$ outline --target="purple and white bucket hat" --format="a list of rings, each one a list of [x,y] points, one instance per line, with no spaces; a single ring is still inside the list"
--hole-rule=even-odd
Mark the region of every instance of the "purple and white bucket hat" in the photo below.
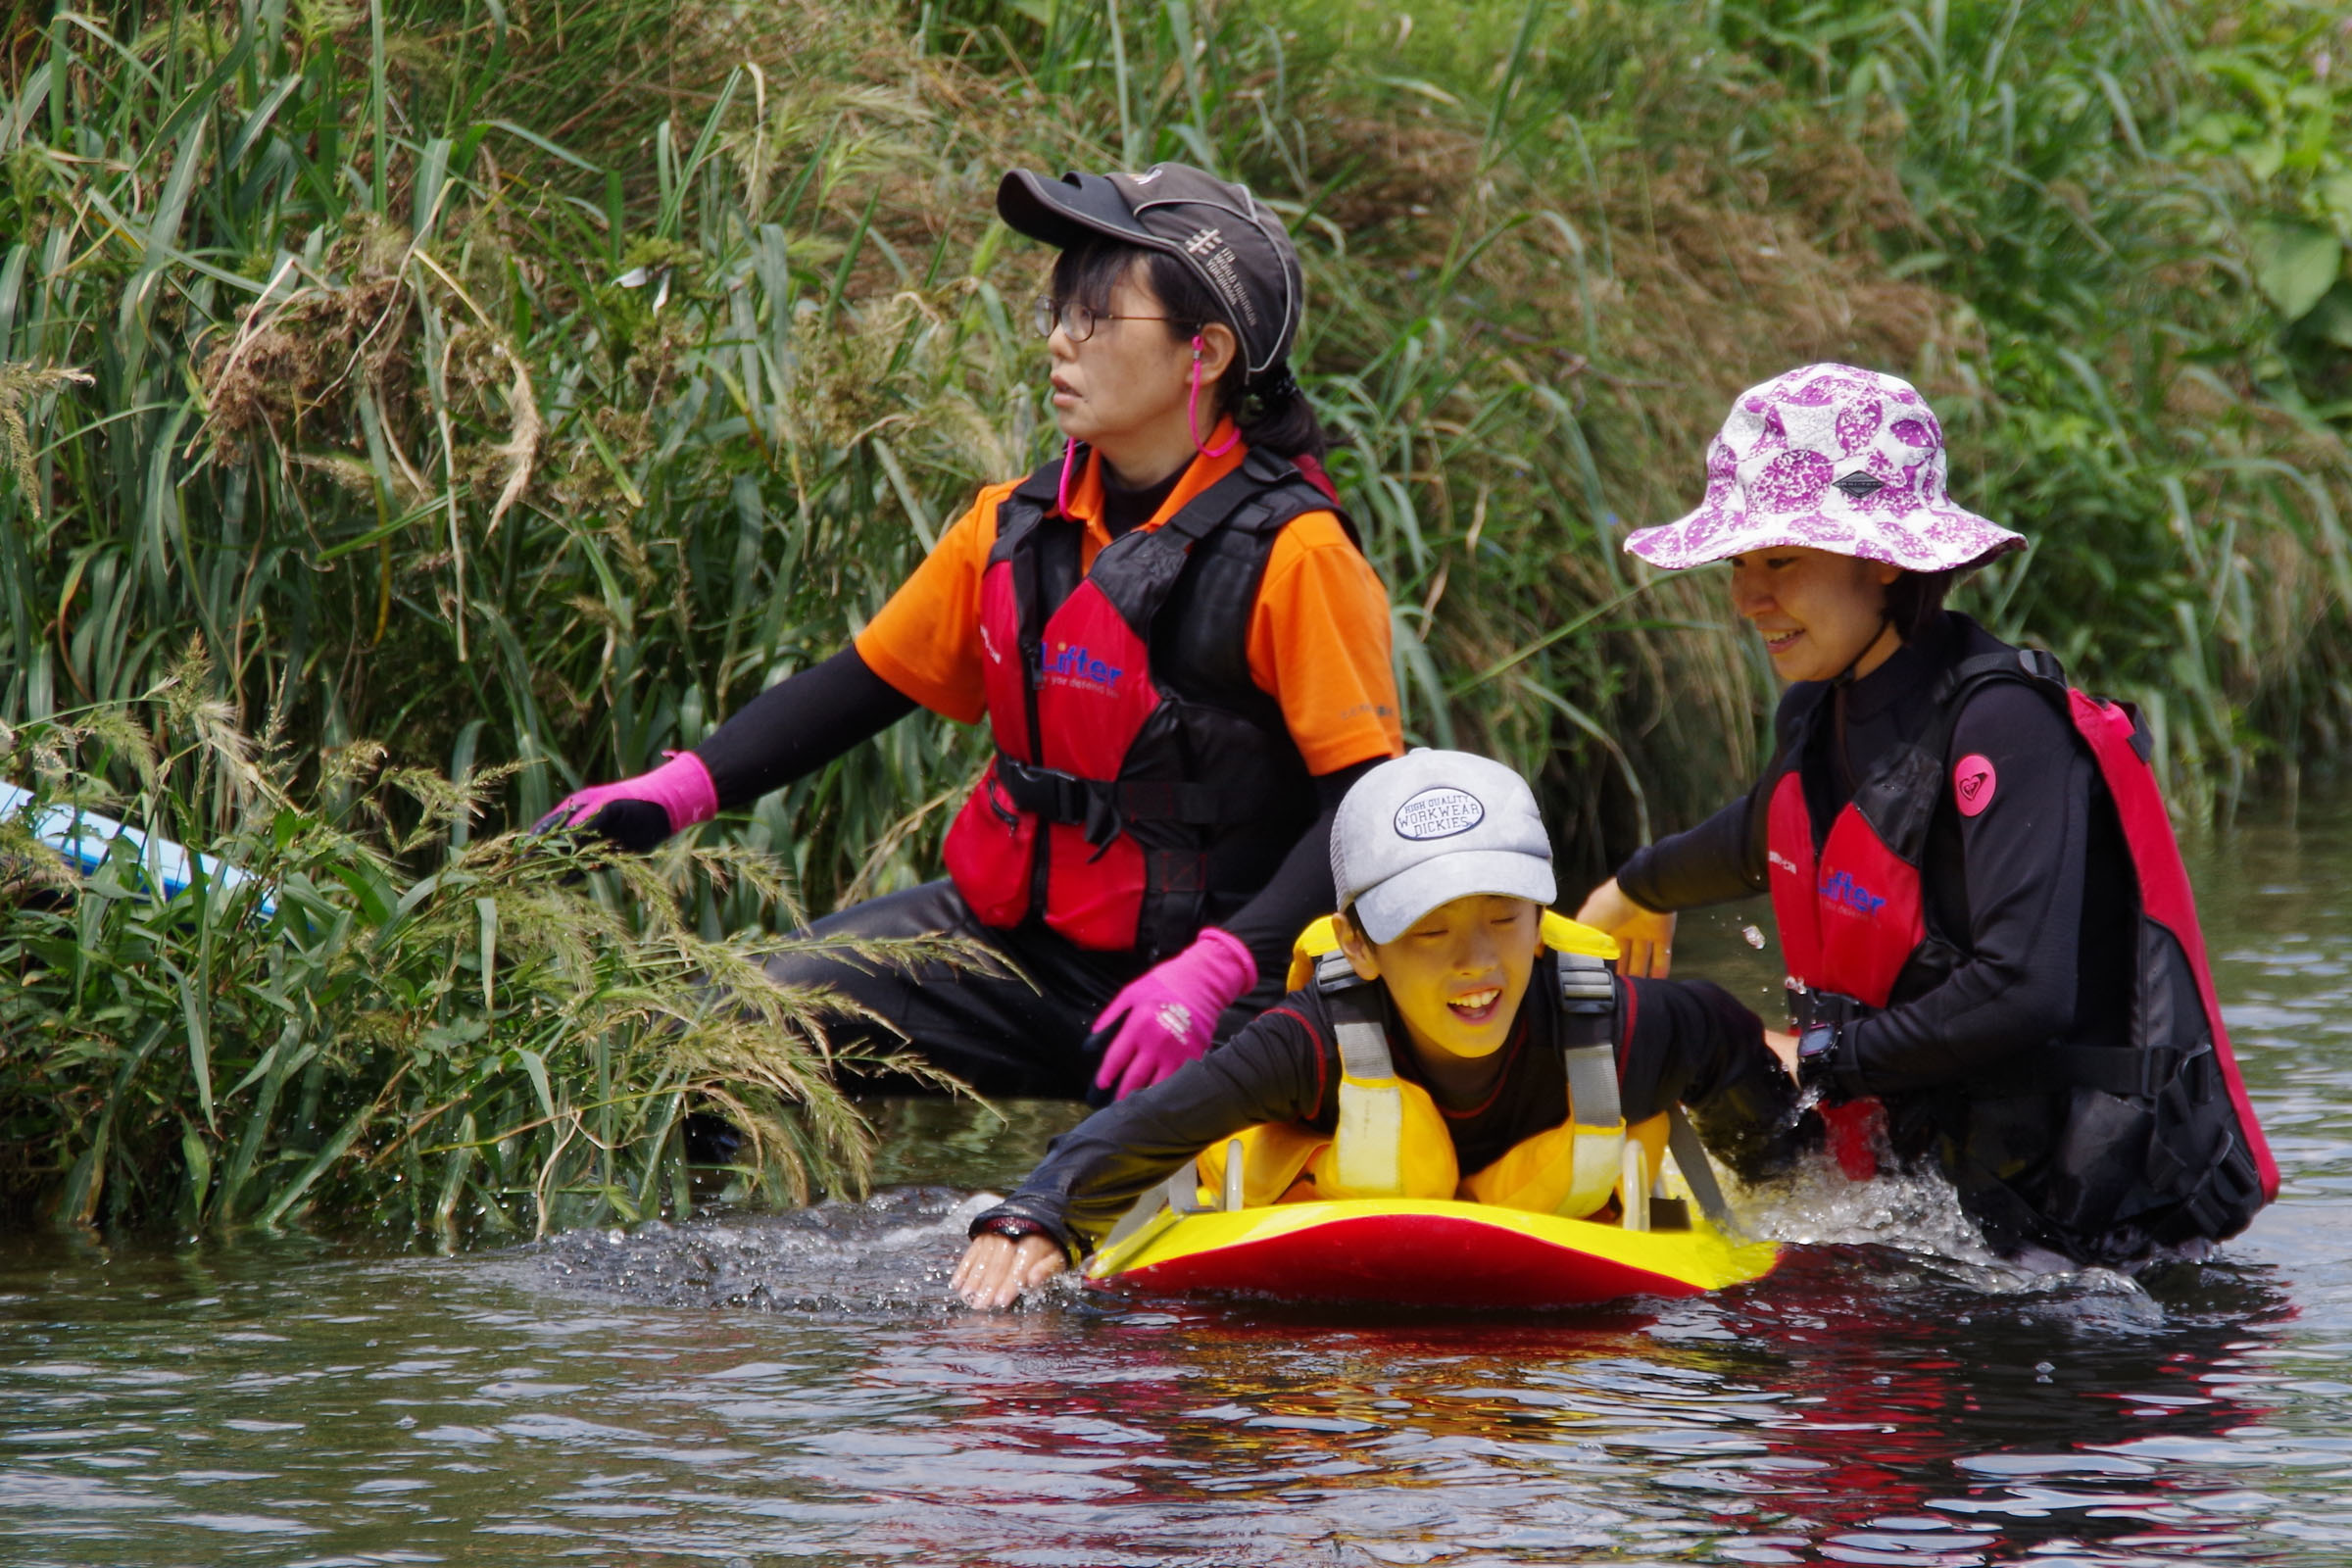
[[[1917,389],[1898,377],[1838,364],[1818,364],[1789,370],[1741,394],[1708,452],[1706,496],[1697,509],[1672,523],[1634,531],[1624,548],[1653,565],[1677,570],[1762,549],[1800,545],[1928,572],[1978,566],[2026,544],[2024,537],[1955,505],[1947,496],[1947,459],[1939,424]]]

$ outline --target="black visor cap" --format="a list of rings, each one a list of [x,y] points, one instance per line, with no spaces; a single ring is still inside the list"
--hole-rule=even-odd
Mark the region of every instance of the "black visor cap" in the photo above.
[[[1258,375],[1284,359],[1297,328],[1303,296],[1303,280],[1295,249],[1279,220],[1243,187],[1189,166],[1162,163],[1142,173],[1093,174],[1072,172],[1051,181],[1027,171],[1012,171],[1000,181],[998,211],[1009,227],[1064,251],[1102,237],[1168,254],[1193,272],[1222,305],[1223,319],[1238,334],[1249,373]]]
[[[997,208],[1002,219],[1016,231],[1063,251],[1104,235],[1159,250],[1168,247],[1138,221],[1114,183],[1104,176],[1072,172],[1051,182],[1029,171],[1011,171],[1003,177],[997,195]]]

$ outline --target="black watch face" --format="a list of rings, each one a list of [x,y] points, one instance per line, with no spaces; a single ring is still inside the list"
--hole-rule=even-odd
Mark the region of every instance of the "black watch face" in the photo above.
[[[1800,1058],[1811,1059],[1828,1055],[1834,1047],[1836,1037],[1834,1029],[1826,1025],[1817,1025],[1804,1032],[1800,1039],[1799,1053]]]

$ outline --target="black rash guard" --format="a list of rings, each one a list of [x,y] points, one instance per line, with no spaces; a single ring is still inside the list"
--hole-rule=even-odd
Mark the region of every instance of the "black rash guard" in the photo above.
[[[693,750],[711,777],[720,809],[738,808],[820,767],[913,711],[918,705],[886,682],[851,648],[761,692]],[[1315,778],[1319,812],[1258,894],[1223,922],[1223,928],[1250,948],[1262,973],[1280,973],[1298,931],[1332,908],[1329,837],[1340,800],[1356,778],[1378,762],[1376,759]],[[1106,481],[1103,514],[1106,528],[1115,538],[1151,519],[1185,472],[1181,467],[1157,485],[1131,490]],[[652,807],[659,819],[650,842],[660,841],[667,818]]]
[[[1327,1133],[1337,1126],[1341,1065],[1328,1010],[1319,993],[1296,991],[1222,1046],[1160,1083],[1098,1111],[1051,1146],[1047,1157],[1011,1196],[972,1221],[975,1237],[1003,1218],[1033,1222],[1071,1251],[1096,1244],[1139,1198],[1203,1150],[1255,1124],[1291,1121]],[[1793,1132],[1793,1087],[1764,1046],[1757,1018],[1718,987],[1704,982],[1619,979],[1617,1023],[1622,1100],[1626,1119],[1639,1122],[1679,1101],[1690,1105],[1708,1146],[1745,1174],[1761,1174],[1788,1156]],[[1452,1103],[1422,1068],[1384,991],[1392,1056],[1399,1077],[1428,1088],[1447,1123],[1462,1173],[1484,1170],[1515,1145],[1567,1119],[1566,1073],[1554,1034],[1557,1010],[1524,1004],[1497,1072],[1472,1103]],[[1543,956],[1529,985],[1529,1000],[1557,994],[1553,961]]]
[[[1960,816],[1947,790],[1934,819],[1921,871],[1929,928],[1960,948],[1964,959],[1941,983],[1843,1030],[1833,1078],[1847,1096],[1932,1089],[1985,1078],[2012,1053],[2051,1040],[2104,1044],[2127,1011],[2132,883],[2122,840],[2092,760],[2049,697],[2013,680],[1976,690],[1954,723],[1947,763],[1980,754],[1994,765],[1994,795],[1975,817]],[[1880,759],[1899,744],[1920,740],[1937,717],[1932,698],[1940,677],[1960,660],[2007,648],[1967,617],[1944,612],[1872,673],[1825,692],[1820,683],[1796,683],[1782,698],[1779,728],[1785,745],[1794,717],[1818,702],[1826,706],[1797,768],[1819,836]],[[1635,853],[1618,872],[1619,888],[1637,904],[1663,912],[1766,892],[1766,821],[1778,760],[1755,788],[1695,827]]]

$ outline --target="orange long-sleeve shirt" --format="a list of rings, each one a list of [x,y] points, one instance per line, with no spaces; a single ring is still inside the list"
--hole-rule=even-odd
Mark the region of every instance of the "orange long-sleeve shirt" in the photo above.
[[[1389,604],[1384,586],[1332,511],[1316,511],[1296,516],[1276,535],[1249,624],[1247,657],[1253,683],[1275,700],[1309,772],[1321,774],[1402,753],[1402,739],[1391,650]],[[1020,481],[988,486],[854,642],[858,655],[879,677],[917,703],[961,722],[977,722],[986,712],[979,629],[982,579],[997,537],[997,509]],[[1087,567],[1111,538],[1102,524],[1103,491],[1100,458],[1092,458],[1071,489],[1068,512],[1085,525],[1081,564]],[[1238,443],[1219,457],[1198,456],[1145,528],[1157,528],[1212,484],[1241,466],[1248,450]]]

